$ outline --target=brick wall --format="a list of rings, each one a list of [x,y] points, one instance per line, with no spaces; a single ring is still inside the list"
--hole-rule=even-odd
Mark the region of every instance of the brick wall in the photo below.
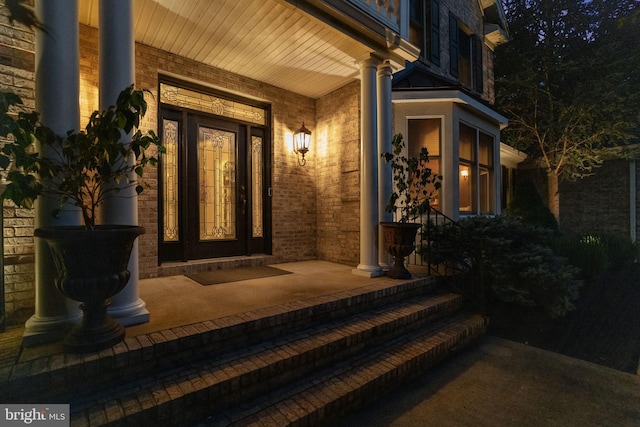
[[[486,46],[484,46],[483,51],[483,90],[484,88],[483,98],[493,105],[495,102],[495,93],[494,86],[495,82],[494,69],[494,52]]]
[[[80,103],[80,125],[83,126],[87,123],[91,113],[95,110],[99,108],[99,84],[98,69],[99,65],[98,58],[97,30],[80,24],[79,29],[79,43],[80,47],[79,58],[79,63],[80,81],[79,85]]]
[[[4,278],[6,303],[5,307],[7,324],[12,325],[24,322],[33,312],[35,294],[33,289],[34,273],[33,259],[34,245],[33,231],[34,219],[33,210],[17,209],[11,202],[5,202],[3,208]],[[34,76],[35,52],[35,37],[33,31],[21,26],[16,28],[10,25],[6,16],[7,12],[3,3],[0,7],[0,90],[16,93],[22,98],[25,112],[35,108],[35,81]]]
[[[595,170],[594,175],[573,182],[563,181],[560,186],[560,222],[562,228],[579,234],[598,233],[617,234],[625,237],[630,235],[630,176],[628,160],[609,160],[604,162],[603,166]]]
[[[359,261],[359,208],[360,181],[359,174],[360,152],[359,110],[360,100],[360,82],[354,82],[317,100],[318,140],[317,138],[318,149],[324,152],[317,158],[318,214],[318,258],[356,266]]]
[[[594,175],[574,181],[561,181],[560,186],[560,227],[563,232],[572,235],[580,235],[593,233],[608,234],[613,234],[625,237],[630,237],[630,180],[629,161],[621,159],[611,159],[605,161],[601,167],[594,170]],[[518,172],[518,179],[529,179],[533,181],[544,203],[548,206],[548,194],[546,176],[542,169],[520,168]],[[636,212],[640,212],[640,194],[636,194]],[[636,166],[636,182],[640,184],[640,170]],[[640,236],[640,228],[637,224],[636,236]]]
[[[157,119],[158,79],[160,74],[165,73],[212,86],[220,90],[268,101],[272,108],[272,128],[271,139],[273,158],[273,210],[273,253],[275,262],[315,259],[317,255],[316,207],[317,203],[315,180],[317,154],[312,147],[307,157],[307,165],[301,168],[287,143],[287,138],[304,122],[316,138],[315,100],[224,71],[141,44],[136,44],[136,86],[152,91],[148,101],[150,107],[140,128],[157,130]],[[146,234],[139,238],[140,272],[141,278],[158,276],[158,217],[157,170],[150,168],[145,173],[145,182],[151,186],[139,197],[139,223],[146,228]],[[93,28],[81,26],[81,77],[82,93],[96,98],[98,81],[97,70],[97,50],[98,31]],[[87,114],[92,110],[83,108],[83,114]]]

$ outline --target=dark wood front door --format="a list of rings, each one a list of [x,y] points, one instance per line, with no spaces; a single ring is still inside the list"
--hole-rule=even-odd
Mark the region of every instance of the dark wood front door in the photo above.
[[[187,259],[194,259],[225,256],[243,255],[247,253],[247,229],[246,224],[247,204],[246,161],[246,129],[236,124],[199,116],[190,115],[188,119],[187,164]]]
[[[161,134],[167,151],[161,163],[161,223],[160,261],[182,261],[230,256],[247,255],[257,252],[268,252],[265,232],[268,228],[268,193],[265,189],[266,178],[264,129],[203,114],[162,109]]]

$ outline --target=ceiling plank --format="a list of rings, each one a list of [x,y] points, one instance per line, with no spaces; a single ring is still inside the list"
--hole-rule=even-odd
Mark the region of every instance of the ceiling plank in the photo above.
[[[321,96],[357,78],[359,73],[355,60],[370,51],[366,46],[302,11],[284,0],[133,0],[134,26],[136,41],[214,67],[312,97]],[[99,26],[98,13],[98,0],[81,0],[79,4],[79,19],[81,23],[95,27]]]

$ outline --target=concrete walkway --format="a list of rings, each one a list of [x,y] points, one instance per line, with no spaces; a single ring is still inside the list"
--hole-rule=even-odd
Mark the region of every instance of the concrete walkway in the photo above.
[[[480,345],[466,350],[434,371],[417,377],[410,383],[357,414],[344,420],[337,427],[367,426],[372,427],[445,427],[560,426],[564,427],[605,426],[609,427],[640,426],[640,377],[594,364],[499,338],[487,337]]]

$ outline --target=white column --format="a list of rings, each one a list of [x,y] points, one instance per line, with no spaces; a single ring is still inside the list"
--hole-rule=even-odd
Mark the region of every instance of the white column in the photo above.
[[[379,220],[382,222],[388,222],[393,221],[393,214],[386,212],[385,208],[392,192],[392,174],[391,165],[384,161],[380,155],[384,152],[392,152],[392,76],[393,70],[388,60],[378,66],[377,75],[377,85],[378,151],[377,155],[378,163],[378,204]],[[384,237],[382,231],[379,226],[378,237],[378,261],[380,266],[384,269],[388,269],[392,264],[392,260],[390,255],[384,247]]]
[[[132,0],[99,0],[99,93],[101,110],[114,105],[120,92],[135,82],[135,43],[133,29],[133,7]],[[124,326],[142,323],[149,321],[149,313],[143,300],[139,299],[138,241],[133,248],[128,268],[132,275],[125,288],[113,298],[109,313],[112,317]],[[138,200],[134,187],[129,187],[121,191],[110,200],[106,200],[100,212],[103,224],[138,225]]]
[[[377,186],[378,182],[377,135],[377,107],[376,84],[376,72],[379,61],[371,56],[360,63],[361,73],[361,150],[360,173],[360,264],[353,270],[354,274],[370,277],[376,277],[384,274],[378,263],[377,237],[378,233],[378,193]]]
[[[69,129],[79,129],[79,55],[78,10],[77,0],[36,0],[35,5],[36,15],[48,30],[48,34],[36,29],[35,80],[36,109],[40,114],[41,121],[59,135],[64,135]],[[26,322],[23,344],[29,346],[60,339],[68,328],[81,319],[79,303],[66,298],[56,288],[54,282],[57,275],[57,271],[46,242],[41,239],[35,239],[34,245],[35,257],[35,314]],[[60,218],[55,218],[50,214],[58,205],[57,199],[41,197],[37,200],[35,210],[35,228],[58,225],[79,225],[80,221],[77,212],[63,212]]]

